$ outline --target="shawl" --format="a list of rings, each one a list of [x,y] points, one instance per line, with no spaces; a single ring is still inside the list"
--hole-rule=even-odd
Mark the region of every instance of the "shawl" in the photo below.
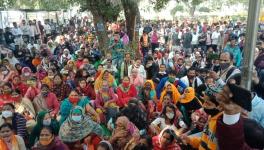
[[[130,77],[131,81],[131,84],[133,84],[137,87],[142,87],[144,83],[144,80],[142,76],[138,74],[136,78],[131,77],[133,76]]]
[[[95,81],[95,85],[94,86],[95,91],[97,91],[101,88],[103,80],[103,75],[105,74],[106,70],[103,70],[103,72],[102,70],[100,74]],[[115,87],[116,82],[115,84],[115,80],[113,76],[109,73],[108,77],[109,75],[109,78],[107,80],[109,84],[109,86],[113,87],[114,85]]]
[[[180,99],[180,102],[183,103],[188,103],[192,101],[195,97],[195,93],[194,88],[190,87],[187,87],[184,92],[184,97]],[[187,91],[189,92],[186,92]]]
[[[161,94],[160,103],[164,102],[163,101],[163,97],[166,95],[167,91],[167,88],[170,84],[172,88],[172,95],[173,103],[176,104],[180,98],[180,94],[176,87],[172,84],[170,83],[168,83],[165,88],[162,92]]]
[[[122,137],[119,137],[115,142],[115,143],[119,148],[122,147],[132,147],[131,144],[134,143],[139,140],[140,136],[138,128],[131,122],[130,122],[128,118],[124,116],[122,116],[117,119],[121,122],[122,122],[121,126],[123,127],[117,127],[113,132],[113,133],[112,137],[121,132],[125,131],[128,133]],[[115,146],[114,149],[116,148]]]
[[[82,107],[78,106],[75,107],[75,108],[71,110],[70,114],[66,121],[62,124],[59,132],[59,136],[62,141],[72,143],[81,140],[87,136],[91,133],[94,133],[100,136],[104,135],[103,134],[103,131],[100,125],[94,122],[90,117],[85,115],[84,113],[84,109]],[[72,113],[77,110],[80,110],[82,114],[82,119],[81,121],[77,123],[72,120]]]
[[[17,139],[15,135],[12,135],[11,140],[12,146],[12,150],[19,150],[20,149],[19,146]],[[1,150],[9,150],[8,146],[7,145],[4,140],[0,138],[0,146]]]

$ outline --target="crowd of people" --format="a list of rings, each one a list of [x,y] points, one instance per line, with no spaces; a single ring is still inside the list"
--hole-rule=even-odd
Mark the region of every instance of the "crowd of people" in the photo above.
[[[235,150],[264,149],[264,37],[261,30],[257,36],[258,40],[256,49],[251,91],[241,88],[241,76],[246,29],[246,24],[239,22],[219,20],[213,23],[193,21],[159,22],[154,23],[150,21],[142,23],[138,31],[138,51],[139,55],[126,50],[126,46],[131,42],[126,32],[124,23],[108,23],[106,27],[109,39],[109,49],[104,53],[99,49],[100,45],[94,28],[91,24],[72,18],[66,26],[60,30],[56,24],[46,19],[43,26],[40,21],[24,20],[18,23],[14,22],[12,28],[0,29],[1,62],[0,67],[0,150],[153,150],[190,150],[195,149],[204,150]]]

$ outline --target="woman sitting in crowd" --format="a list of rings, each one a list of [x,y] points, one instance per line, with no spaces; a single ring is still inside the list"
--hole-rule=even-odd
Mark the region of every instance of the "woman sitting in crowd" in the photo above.
[[[33,100],[40,92],[40,88],[38,84],[38,82],[36,78],[37,77],[31,77],[31,78],[27,80],[27,84],[29,87],[25,95],[25,97],[31,100],[32,102]]]
[[[131,84],[133,84],[136,88],[138,93],[140,91],[144,84],[144,78],[138,73],[138,69],[134,68],[135,69],[132,69],[130,77]]]
[[[177,136],[174,131],[175,130],[170,129],[166,129],[163,131],[158,135],[152,138],[153,146],[153,150],[181,150],[180,146],[177,144],[176,137]]]
[[[42,111],[38,113],[37,118],[37,123],[34,127],[29,137],[29,145],[32,146],[33,146],[38,137],[40,136],[41,130],[44,126],[46,127],[48,126],[52,131],[53,135],[57,136],[59,131],[59,124],[57,120],[52,118],[52,117],[48,111]]]
[[[45,111],[51,110],[51,114],[54,118],[58,113],[59,109],[59,103],[55,94],[51,92],[50,93],[49,86],[45,84],[42,84],[41,90],[40,94],[39,94],[34,98],[33,103],[34,107],[36,112]]]
[[[175,104],[176,104],[180,98],[180,94],[177,89],[173,84],[169,83],[166,84],[168,85],[166,85],[164,90],[162,91],[160,101],[159,100],[157,108],[159,112],[160,111],[163,109],[163,103],[164,99],[163,99],[165,95],[170,95],[172,99],[170,100],[173,100],[169,102]]]
[[[62,102],[60,106],[60,116],[61,114],[60,124],[62,124],[66,119],[69,116],[71,109],[75,107],[75,106],[79,106],[83,108],[84,110],[94,116],[99,123],[100,119],[99,116],[96,112],[91,106],[90,103],[90,99],[89,101],[88,97],[84,97],[84,98],[80,96],[78,92],[76,90],[72,90],[69,95],[69,97],[62,101]]]
[[[26,147],[23,138],[21,136],[17,135],[13,132],[13,127],[12,125],[8,123],[5,123],[0,126],[0,149],[3,150],[26,150]]]
[[[13,77],[12,84],[12,89],[15,90],[19,90],[20,93],[23,97],[25,95],[28,88],[28,86],[24,83],[21,81],[21,77],[18,75],[17,75]]]
[[[87,148],[95,149],[99,142],[101,141],[101,137],[103,137],[103,131],[99,124],[91,120],[90,116],[85,115],[85,110],[81,107],[79,106],[75,106],[71,111],[66,121],[62,124],[60,128],[59,135],[60,139],[68,146],[70,150],[83,150],[84,147]]]
[[[194,88],[190,87],[189,87],[184,90],[184,94],[181,97],[178,103],[177,104],[178,108],[179,108],[183,115],[183,118],[187,125],[190,127],[191,123],[191,116],[192,112],[201,108],[202,106],[202,102],[201,104],[200,100],[195,97],[195,93]]]
[[[51,92],[53,92],[56,96],[59,102],[60,102],[66,98],[67,98],[67,97],[71,90],[69,86],[64,80],[62,75],[58,74],[56,74],[53,79],[53,83],[52,85]]]
[[[176,124],[181,116],[180,115],[179,111],[176,110],[175,106],[174,106],[171,104],[169,104],[164,107],[160,117],[156,118],[150,125],[154,134],[157,135],[164,129],[166,128],[170,128],[171,129],[178,135],[180,134],[176,126]]]
[[[122,81],[122,83],[117,89],[118,100],[117,103],[119,107],[124,107],[131,99],[136,97],[137,95],[137,91],[134,85],[130,83],[130,78],[128,77],[124,77]]]
[[[151,80],[147,80],[144,85],[144,86],[140,92],[139,93],[139,97],[138,95],[139,100],[143,103],[144,107],[144,109],[148,114],[148,118],[150,119],[155,116],[153,116],[156,109],[155,108],[157,101],[156,93],[153,81]]]
[[[139,132],[139,131],[135,125],[131,122],[130,122],[128,118],[124,116],[120,116],[122,117],[118,117],[115,123],[115,128],[113,132],[111,139],[110,137],[110,142],[115,150],[129,149],[133,149],[133,147],[135,147],[140,137]]]
[[[78,86],[77,88],[78,92],[82,95],[80,96],[86,96],[90,98],[91,100],[95,100],[96,97],[95,92],[91,84],[88,84],[85,78],[81,78],[78,82]]]
[[[56,138],[57,134],[55,134],[53,129],[52,128],[48,126],[45,126],[40,129],[40,133],[38,137],[39,139],[36,143],[32,149],[33,150],[70,150],[57,136]]]
[[[114,88],[115,89],[117,87],[116,82],[114,78],[110,73],[110,72],[106,70],[102,70],[104,71],[101,71],[101,73],[97,78],[95,81],[94,89],[97,94],[98,91],[102,86],[103,79],[104,80],[108,81],[110,87]]]
[[[11,124],[12,128],[14,132],[14,134],[21,136],[23,138],[27,137],[26,136],[27,131],[26,130],[26,120],[23,115],[19,114],[20,113],[15,112],[15,106],[11,103],[7,103],[6,105],[5,103],[2,109],[2,115],[0,117],[0,125],[7,123]]]

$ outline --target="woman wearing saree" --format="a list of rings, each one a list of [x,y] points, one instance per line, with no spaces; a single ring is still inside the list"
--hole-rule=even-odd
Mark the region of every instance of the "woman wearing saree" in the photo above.
[[[117,103],[119,107],[123,107],[128,104],[128,103],[132,98],[136,98],[137,94],[137,91],[134,85],[130,83],[130,78],[128,77],[124,77],[122,81],[122,85],[121,83],[117,89],[118,100]]]
[[[122,116],[117,118],[116,123],[115,121],[116,126],[111,137],[110,142],[115,150],[132,150],[138,143],[140,136],[138,128],[131,122],[130,122],[128,118],[124,116]]]
[[[95,83],[94,87],[96,94],[98,91],[102,86],[103,79],[104,80],[108,81],[110,87],[114,88],[115,89],[117,87],[116,82],[114,78],[109,71],[105,70],[102,70],[100,75],[99,75],[95,81]]]

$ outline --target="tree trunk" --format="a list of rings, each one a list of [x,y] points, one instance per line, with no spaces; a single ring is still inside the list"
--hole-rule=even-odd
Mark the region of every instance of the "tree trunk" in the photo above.
[[[130,13],[128,13],[124,16],[126,16],[126,23],[127,33],[129,37],[130,41],[134,41],[135,36],[135,32],[136,18],[136,14]]]
[[[139,11],[137,2],[130,1],[126,0],[122,0],[122,5],[124,9],[124,12],[126,20],[127,33],[129,37],[130,41],[133,41],[135,37],[135,28],[137,16]]]
[[[196,6],[192,6],[188,9],[190,9],[190,13],[189,11],[191,17],[194,17],[195,9],[196,11]]]
[[[94,25],[97,33],[99,45],[99,49],[101,50],[103,55],[105,55],[107,53],[108,47],[108,37],[106,28],[105,24],[106,26],[106,20],[101,16],[103,15],[101,15],[96,12],[93,12],[92,10]],[[98,27],[101,25],[102,25],[104,26],[100,26],[104,28],[102,28]]]

